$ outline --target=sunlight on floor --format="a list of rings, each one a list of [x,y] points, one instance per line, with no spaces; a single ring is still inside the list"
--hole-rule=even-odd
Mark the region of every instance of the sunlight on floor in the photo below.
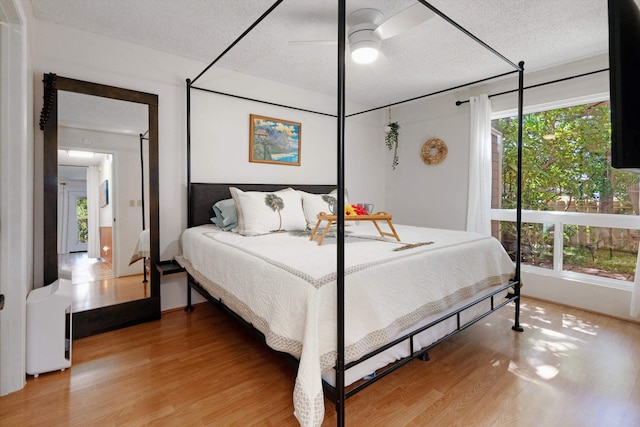
[[[545,380],[549,380],[555,377],[560,372],[558,368],[552,366],[546,365],[542,365],[537,367],[536,368],[536,374],[540,377]]]
[[[550,316],[545,308],[530,304],[522,303],[521,308],[522,313],[526,313],[528,322],[522,324],[525,330],[526,338],[530,345],[531,352],[525,356],[524,362],[512,360],[509,365],[509,371],[520,378],[537,383],[549,381],[561,375],[563,370],[571,372],[574,360],[579,360],[579,354],[582,347],[589,344],[588,336],[596,336],[600,328],[597,324],[586,321],[572,314],[562,313],[559,319],[557,314]],[[579,334],[586,334],[583,338]],[[557,328],[560,322],[561,328]]]
[[[563,327],[572,329],[572,330],[584,333],[591,335],[597,335],[597,329],[599,329],[599,325],[593,325],[588,322],[585,322],[581,319],[575,316],[567,314],[563,314]]]

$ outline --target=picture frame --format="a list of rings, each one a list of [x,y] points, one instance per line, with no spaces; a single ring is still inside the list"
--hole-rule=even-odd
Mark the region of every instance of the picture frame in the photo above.
[[[285,120],[250,114],[250,131],[249,162],[265,163],[295,166],[300,166],[301,162],[301,123]]]
[[[100,206],[101,207],[106,207],[109,203],[109,190],[108,179],[104,180],[100,186],[99,194]]]

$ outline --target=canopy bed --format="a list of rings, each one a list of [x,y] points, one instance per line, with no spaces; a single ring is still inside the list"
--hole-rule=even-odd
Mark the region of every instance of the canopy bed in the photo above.
[[[448,89],[348,115],[345,111],[345,0],[338,1],[338,28],[337,153],[337,185],[302,185],[195,183],[191,182],[191,89],[234,96],[196,87],[194,83],[280,4],[279,0],[193,80],[187,79],[187,142],[188,228],[182,235],[182,252],[176,259],[188,272],[188,309],[191,309],[191,288],[228,310],[260,332],[272,348],[290,354],[298,360],[298,374],[294,391],[295,414],[302,425],[320,425],[324,414],[324,393],[335,402],[338,426],[344,424],[345,400],[415,358],[428,359],[428,350],[512,301],[515,306],[513,331],[522,331],[519,320],[520,300],[520,254],[521,194],[518,190],[515,266],[497,240],[480,234],[395,225],[394,238],[380,234],[369,220],[347,225],[343,215],[336,215],[334,237],[321,245],[309,240],[309,234],[321,212],[314,203],[327,194],[335,195],[335,212],[344,212],[347,205],[344,174],[345,120],[349,117],[407,102],[513,73],[519,73],[519,119],[522,115],[523,62],[517,66],[425,1],[419,2],[513,67],[513,71]],[[250,204],[276,194],[286,200],[283,206],[295,206],[286,215],[303,215],[302,225],[281,217],[280,224],[290,221],[286,227],[277,228],[288,232],[269,233],[277,224],[253,233],[248,231],[254,207],[265,203]],[[234,206],[239,233],[224,232],[220,202]],[[313,205],[315,210],[305,211]]]

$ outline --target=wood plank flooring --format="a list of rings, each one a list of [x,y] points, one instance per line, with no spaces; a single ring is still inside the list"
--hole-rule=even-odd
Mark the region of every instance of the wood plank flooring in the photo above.
[[[524,299],[522,310],[523,334],[510,330],[513,309],[506,307],[432,350],[430,362],[414,361],[347,401],[346,426],[640,426],[640,325],[532,299]],[[161,320],[74,341],[72,369],[28,378],[25,389],[0,398],[0,426],[175,425],[202,426],[297,426],[293,413],[292,398],[295,370],[286,359],[270,350],[251,333],[217,308],[201,303],[192,314],[179,311],[164,314]],[[336,425],[336,417],[332,404],[327,399],[324,426]]]

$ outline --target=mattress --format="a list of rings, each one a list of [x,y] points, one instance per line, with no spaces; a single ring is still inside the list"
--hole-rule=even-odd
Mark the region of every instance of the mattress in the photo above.
[[[331,381],[336,355],[336,239],[328,236],[321,246],[309,240],[309,232],[285,232],[249,237],[222,231],[213,224],[186,229],[181,238],[182,253],[176,259],[211,295],[224,303],[265,335],[267,344],[276,350],[289,353],[300,361],[294,391],[294,414],[303,426],[320,425],[324,414],[322,376]],[[389,342],[403,332],[440,315],[456,306],[509,281],[515,271],[513,263],[496,239],[475,233],[395,225],[402,242],[382,237],[370,222],[365,221],[345,227],[345,361],[353,361]],[[401,357],[405,350],[401,347],[372,361],[383,366],[388,358]],[[421,338],[421,346],[437,340],[439,332],[426,331]],[[366,367],[349,375],[347,381],[352,382],[373,368]],[[443,331],[452,326],[446,324],[441,327]]]

